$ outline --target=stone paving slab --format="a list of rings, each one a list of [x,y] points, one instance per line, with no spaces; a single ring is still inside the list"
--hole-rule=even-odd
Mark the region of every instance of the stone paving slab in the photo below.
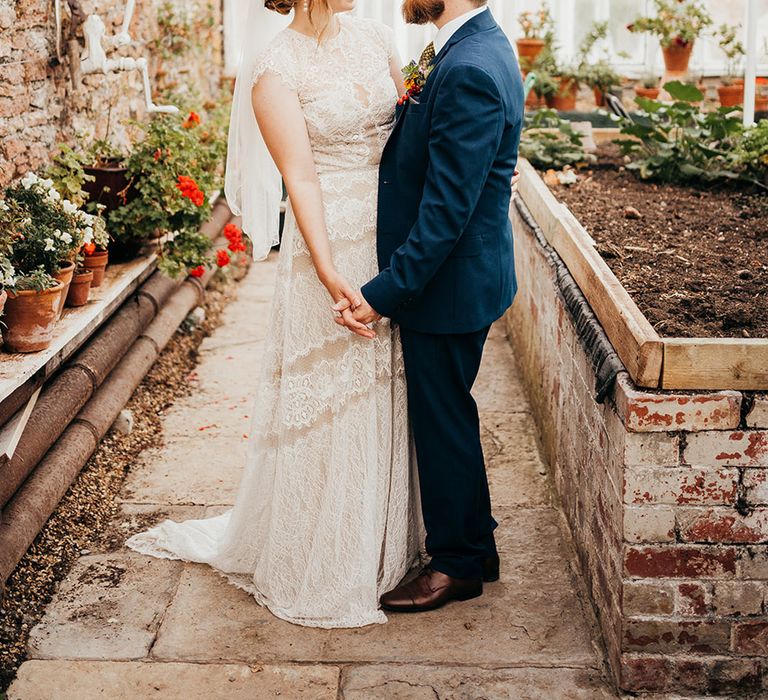
[[[283,700],[337,700],[339,669],[332,666],[260,666],[174,663],[164,664],[141,662],[104,662],[32,661],[24,664],[8,695],[8,700],[51,700],[55,698],[84,700],[127,699],[198,700],[259,700],[277,696]]]
[[[346,667],[342,672],[341,697],[345,700],[573,700],[597,700],[615,698],[615,694],[606,684],[600,672],[594,669],[530,668],[492,669],[466,667],[450,668],[409,665],[366,665]]]
[[[29,641],[29,656],[38,659],[67,658],[92,659],[141,659],[146,657],[154,640],[161,617],[175,593],[182,568],[182,563],[154,559],[131,553],[124,552],[116,555],[91,555],[82,557],[64,581],[49,607],[43,620],[31,633]]]
[[[129,502],[180,505],[198,505],[233,504],[240,476],[244,466],[247,448],[247,440],[244,434],[232,436],[199,434],[195,437],[169,438],[163,448],[147,450],[132,468],[121,493],[121,499]]]
[[[566,664],[590,667],[599,663],[591,646],[591,632],[577,596],[562,594],[574,588],[573,573],[563,554],[566,544],[560,533],[560,516],[556,510],[513,510],[500,518],[504,533],[499,545],[504,555],[501,582],[487,585],[485,594],[477,599],[420,615],[389,615],[389,623],[355,630],[323,630],[303,628],[283,622],[255,604],[252,598],[203,566],[187,565],[180,581],[178,592],[162,623],[151,655],[158,660],[301,662],[331,662],[478,664],[498,666],[547,662],[554,657]],[[217,615],[208,614],[212,600],[216,601]]]

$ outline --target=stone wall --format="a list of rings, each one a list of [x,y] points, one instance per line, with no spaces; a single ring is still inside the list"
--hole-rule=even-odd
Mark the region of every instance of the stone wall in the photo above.
[[[141,78],[138,72],[86,76],[73,85],[71,74],[71,57],[67,55],[71,15],[66,0],[61,0],[64,25],[62,32],[62,62],[57,61],[54,0],[0,0],[0,186],[46,163],[60,141],[69,143],[107,137],[118,144],[125,144],[129,136],[125,118],[142,118],[145,113]],[[187,0],[187,5],[176,4],[190,19],[189,32],[184,28],[175,30],[158,18],[162,11],[162,0],[138,0],[130,30],[136,46],[121,48],[116,55],[149,58],[156,103],[163,102],[162,88],[194,89],[203,97],[217,94],[221,70],[220,3],[212,0]],[[84,13],[99,12],[105,21],[108,35],[117,32],[122,24],[124,0],[82,0]],[[166,44],[175,31],[186,33],[187,37],[179,37],[174,51],[164,50],[157,42],[164,39]],[[75,32],[80,50],[84,47],[82,30]]]
[[[728,694],[768,690],[768,398],[734,392],[678,393],[636,390],[626,373],[620,373],[611,398],[603,405],[594,402],[595,373],[560,295],[553,266],[554,254],[513,209],[520,292],[507,321],[558,491],[566,511],[601,624],[612,668],[623,690]]]

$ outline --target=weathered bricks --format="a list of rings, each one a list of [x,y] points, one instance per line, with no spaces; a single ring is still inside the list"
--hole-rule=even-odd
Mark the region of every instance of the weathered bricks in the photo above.
[[[554,477],[596,608],[614,674],[623,691],[656,693],[665,698],[679,693],[718,694],[734,697],[768,691],[768,495],[768,395],[749,397],[734,391],[683,393],[637,389],[625,373],[618,376],[612,404],[597,405],[592,397],[595,379],[586,355],[556,287],[555,277],[540,247],[518,216],[513,213],[521,285],[518,300],[507,318],[507,322]]]

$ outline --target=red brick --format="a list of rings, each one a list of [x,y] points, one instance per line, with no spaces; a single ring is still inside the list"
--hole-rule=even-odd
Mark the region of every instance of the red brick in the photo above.
[[[740,558],[740,578],[750,580],[768,580],[768,547],[764,546],[752,546],[745,549]]]
[[[702,617],[708,614],[711,608],[709,601],[710,596],[709,591],[704,585],[694,582],[678,583],[676,598],[676,612],[682,616],[689,616]]]
[[[752,408],[746,416],[746,424],[751,428],[768,429],[768,395],[764,395],[755,396]]]
[[[675,540],[675,512],[672,507],[662,506],[653,506],[649,507],[626,507],[624,511],[624,540],[632,543],[651,542],[669,542]]]
[[[626,547],[625,552],[625,571],[630,577],[645,578],[727,578],[736,573],[737,549],[728,547],[702,547],[671,545],[654,547]]]
[[[687,652],[709,654],[726,653],[730,650],[731,624],[725,621],[629,620],[625,622],[623,650],[647,653],[683,653]]]
[[[697,691],[712,695],[735,697],[743,697],[748,693],[762,690],[762,668],[759,661],[752,659],[744,659],[725,657],[686,657],[673,659],[675,687],[680,690]]]
[[[625,472],[624,495],[624,503],[641,504],[667,504],[676,505],[699,504],[730,504],[735,502],[738,485],[739,473],[737,469],[701,469],[686,467],[676,468],[639,468],[629,469]]]
[[[747,655],[768,656],[768,620],[760,620],[762,621],[736,623],[734,627],[733,644],[733,651],[738,654]]]
[[[688,436],[687,443],[684,454],[685,463],[696,466],[742,466],[749,467],[768,466],[768,432],[762,431],[710,432],[694,433]]]
[[[648,691],[665,691],[671,686],[673,667],[671,660],[661,657],[627,656],[622,656],[622,662],[620,684],[622,690],[631,692]]]
[[[758,615],[763,611],[763,601],[766,588],[765,584],[754,581],[724,581],[715,583],[713,599],[713,605],[715,612],[718,616],[732,616],[737,615],[741,616]]]
[[[753,506],[763,506],[768,505],[768,469],[746,469],[744,475],[743,480],[743,484],[746,490],[746,496],[748,505]]]
[[[695,395],[667,393],[655,393],[648,391],[638,390],[632,383],[628,376],[622,373],[617,380],[615,399],[616,406],[626,428],[634,432],[696,431],[707,430],[732,430],[738,427],[740,420],[740,411],[742,395],[738,392],[728,391]]]
[[[682,509],[678,514],[678,521],[681,539],[685,542],[754,544],[768,542],[768,510],[757,510],[744,517],[732,508],[722,508],[700,509]]]
[[[637,581],[627,581],[623,583],[622,594],[622,611],[625,616],[671,615],[674,611],[675,591],[673,585],[668,583]]]

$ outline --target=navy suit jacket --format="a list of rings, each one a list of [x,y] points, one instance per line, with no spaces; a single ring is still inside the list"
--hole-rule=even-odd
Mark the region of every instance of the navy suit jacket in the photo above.
[[[380,273],[361,289],[366,300],[379,313],[412,330],[433,334],[470,333],[490,325],[511,305],[516,289],[512,232],[509,217],[511,182],[516,165],[524,108],[522,77],[509,41],[488,10],[470,19],[455,33],[433,61],[433,69],[420,95],[399,109],[396,126],[381,158],[379,187],[377,247]]]

